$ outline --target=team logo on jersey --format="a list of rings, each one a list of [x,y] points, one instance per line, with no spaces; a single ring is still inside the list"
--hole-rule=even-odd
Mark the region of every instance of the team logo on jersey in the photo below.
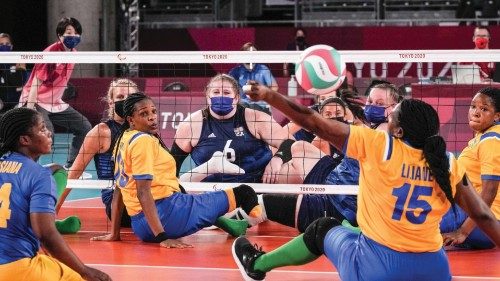
[[[239,137],[244,136],[244,131],[243,127],[239,127],[234,129],[235,136]]]

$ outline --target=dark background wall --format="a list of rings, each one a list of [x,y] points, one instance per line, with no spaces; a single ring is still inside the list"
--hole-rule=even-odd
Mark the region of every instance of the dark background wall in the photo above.
[[[15,51],[36,51],[43,50],[47,45],[47,0],[0,0],[0,32],[8,33],[12,36]]]

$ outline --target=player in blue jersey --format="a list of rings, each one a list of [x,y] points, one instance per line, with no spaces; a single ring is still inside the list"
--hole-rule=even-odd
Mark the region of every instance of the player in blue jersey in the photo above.
[[[108,120],[100,123],[87,133],[79,152],[68,174],[68,179],[78,179],[82,174],[93,157],[94,160],[98,179],[103,180],[113,180],[113,170],[112,151],[115,142],[121,131],[121,126],[124,122],[123,115],[123,101],[130,93],[134,93],[139,91],[136,83],[128,79],[122,78],[111,81],[106,96],[102,99],[108,104],[107,114]],[[106,209],[106,213],[109,219],[111,219],[111,204],[113,196],[113,189],[106,189],[101,191],[101,197]],[[58,212],[71,190],[70,188],[66,188],[60,197],[55,210]],[[121,226],[126,227],[130,227],[130,217],[124,212],[121,221]]]
[[[51,152],[52,141],[50,132],[47,128],[42,116],[35,110],[24,108],[16,108],[5,113],[0,120],[0,241],[0,280],[112,280],[108,275],[96,269],[84,265],[72,251],[55,228],[55,216],[56,188],[50,170],[39,165],[36,161],[40,156]],[[41,244],[50,256],[39,253]]]
[[[468,115],[469,125],[475,133],[475,137],[469,141],[468,146],[463,150],[458,158],[458,162],[464,167],[471,182],[474,187],[484,201],[491,209],[498,221],[500,218],[500,193],[498,192],[500,179],[500,90],[495,88],[488,87],[480,90],[474,97],[471,102]],[[457,246],[462,248],[483,249],[493,248],[495,245],[476,225],[466,214],[462,209],[458,208],[456,211],[450,210],[443,218],[441,225],[445,244]]]
[[[159,243],[163,247],[185,248],[191,246],[176,239],[192,234],[207,226],[216,225],[234,236],[244,234],[248,226],[247,221],[233,220],[221,217],[226,213],[240,207],[252,217],[260,216],[261,208],[257,201],[257,197],[253,189],[246,185],[240,185],[236,187],[224,190],[199,194],[190,194],[182,193],[176,174],[176,163],[158,134],[158,119],[156,106],[150,98],[141,93],[135,93],[128,96],[124,103],[124,111],[125,121],[122,133],[117,140],[114,151],[115,168],[114,173],[116,187],[113,195],[111,223],[112,227],[110,234],[94,237],[93,240],[115,241],[120,239],[120,226],[118,221],[124,206],[131,218],[133,232],[143,241]]]
[[[340,221],[346,220],[350,225],[357,226],[356,217],[357,201],[355,195],[328,194],[321,195],[315,194],[296,195],[292,194],[264,194],[259,196],[259,201],[262,207],[262,219],[255,222],[268,219],[295,228],[302,232],[316,219],[327,216],[334,217]],[[290,169],[299,174],[298,181],[293,183],[294,178],[290,175],[286,180],[292,180],[292,183],[344,185],[358,185],[359,166],[357,161],[344,155],[325,141],[316,137],[312,143],[301,141],[295,142],[291,147],[292,157]],[[365,120],[362,108],[357,100],[357,96],[350,92],[346,92],[341,98],[331,97],[324,100],[320,106],[319,112],[324,118],[336,120],[350,124],[364,125]],[[242,217],[247,218],[245,214],[241,212]],[[253,220],[248,220],[253,224]],[[313,145],[317,143],[318,147]]]
[[[218,74],[209,81],[206,88],[207,107],[192,114],[179,125],[172,148],[172,154],[176,160],[178,173],[185,158],[190,155],[196,166],[195,168],[181,175],[181,181],[230,182],[257,182],[274,183],[283,163],[282,159],[278,157],[273,157],[270,147],[278,148],[278,154],[283,150],[289,150],[293,141],[289,139],[287,131],[283,128],[268,114],[239,105],[240,97],[238,93],[239,86],[234,78],[225,74]]]
[[[451,153],[447,153],[445,140],[438,135],[440,126],[438,114],[429,104],[415,99],[403,100],[388,116],[388,130],[384,132],[324,119],[317,113],[293,102],[264,86],[253,84],[247,94],[253,99],[265,100],[293,120],[344,151],[346,156],[357,159],[360,164],[360,172],[357,219],[362,233],[356,233],[342,226],[333,218],[321,218],[312,223],[303,234],[271,252],[265,253],[255,247],[244,237],[237,238],[233,245],[233,256],[245,280],[264,280],[266,272],[281,266],[306,264],[324,254],[336,267],[342,280],[451,280],[450,270],[439,229],[441,218],[455,202],[465,209],[478,225],[496,244],[500,246],[500,224],[491,211],[469,185],[463,169]]]

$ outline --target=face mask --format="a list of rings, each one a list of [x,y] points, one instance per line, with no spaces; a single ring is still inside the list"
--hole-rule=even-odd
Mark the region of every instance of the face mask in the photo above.
[[[368,105],[366,105],[364,111],[365,116],[368,122],[376,124],[380,124],[386,122],[385,111],[386,108],[382,106]]]
[[[122,101],[115,101],[114,104],[114,110],[117,115],[122,118],[124,118],[125,113],[124,112],[124,100],[120,100]]]
[[[70,49],[72,49],[76,47],[80,42],[81,40],[80,36],[64,36],[63,42],[66,47]]]
[[[474,42],[477,48],[480,49],[485,49],[487,46],[489,40],[488,39],[488,38],[483,37],[479,37],[477,38],[476,38]]]
[[[12,49],[12,45],[0,45],[0,52],[4,52],[11,51]]]
[[[217,97],[213,97],[210,99],[211,103],[210,107],[214,113],[218,114],[216,115],[224,116],[230,113],[233,109],[233,98],[227,97],[223,97],[219,96]]]

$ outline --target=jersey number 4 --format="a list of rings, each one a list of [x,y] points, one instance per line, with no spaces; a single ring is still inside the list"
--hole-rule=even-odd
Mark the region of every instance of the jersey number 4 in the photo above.
[[[397,197],[395,207],[393,212],[392,219],[398,221],[402,219],[403,212],[410,223],[416,224],[420,224],[424,223],[428,214],[432,210],[432,206],[426,201],[421,197],[432,196],[432,187],[426,186],[422,186],[416,185],[413,190],[411,194],[410,193],[411,185],[406,182],[403,186],[393,189],[392,195]],[[408,201],[407,205],[405,209],[405,204]],[[409,201],[407,199],[410,194]],[[416,211],[420,210],[420,212]]]
[[[11,216],[10,203],[10,196],[12,185],[9,183],[5,183],[1,185],[0,190],[0,228],[6,228],[7,226],[7,220],[9,220]]]

